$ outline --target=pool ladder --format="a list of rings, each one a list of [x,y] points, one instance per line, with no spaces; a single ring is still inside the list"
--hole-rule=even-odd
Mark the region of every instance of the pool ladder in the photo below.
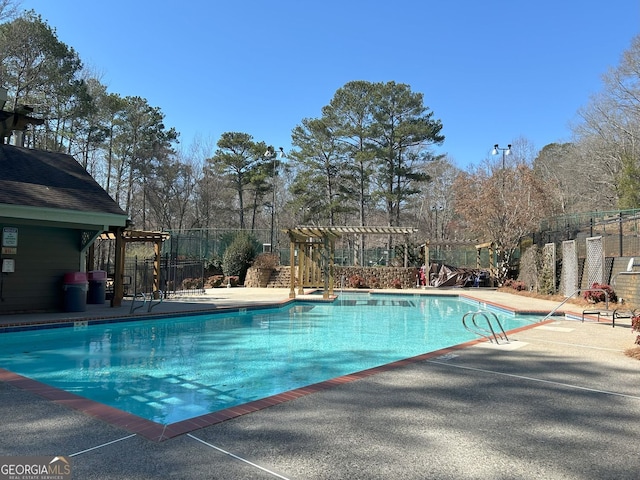
[[[147,294],[140,292],[136,293],[132,300],[130,310],[130,314],[143,307],[147,304],[147,312],[151,312],[152,308],[162,303],[164,297],[164,293],[160,290],[156,291],[158,292],[159,301],[153,303],[153,295],[149,295],[147,299]],[[142,297],[142,303],[136,306],[136,299]]]
[[[466,313],[462,318],[463,325],[467,330],[488,340],[493,343],[500,344],[500,342],[506,343],[510,342],[506,334],[498,317],[492,312],[480,311],[470,312]],[[486,323],[486,327],[478,324],[478,323],[483,321]],[[471,326],[466,322],[469,317],[471,321]],[[494,323],[497,327],[497,331],[494,327]]]

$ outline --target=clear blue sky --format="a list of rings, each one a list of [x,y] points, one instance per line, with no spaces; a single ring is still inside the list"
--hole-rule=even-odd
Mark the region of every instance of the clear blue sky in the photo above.
[[[505,145],[522,136],[539,149],[549,143],[571,141],[570,124],[577,119],[577,111],[602,87],[601,75],[619,63],[620,57],[640,30],[640,1],[636,0],[439,0],[319,0],[193,0],[189,1],[145,0],[23,0],[23,7],[37,11],[57,32],[59,39],[76,50],[85,64],[99,73],[111,93],[143,97],[165,114],[165,124],[181,132],[181,144],[186,147],[198,136],[216,141],[224,131],[244,131],[260,141],[290,149],[291,130],[305,117],[318,117],[337,89],[352,80],[389,81],[409,84],[413,91],[423,93],[426,104],[443,123],[446,142],[435,152],[448,154],[462,167],[486,159],[494,143]]]

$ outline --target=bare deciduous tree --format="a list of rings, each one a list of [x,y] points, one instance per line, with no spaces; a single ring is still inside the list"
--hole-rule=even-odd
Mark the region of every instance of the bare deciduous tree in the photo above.
[[[640,208],[640,197],[637,193],[640,189],[640,34],[632,40],[631,46],[623,55],[619,65],[608,72],[603,78],[603,90],[593,97],[588,105],[580,111],[582,122],[574,127],[574,131],[578,138],[576,142],[579,154],[576,167],[583,174],[587,175],[592,192],[596,192],[599,209],[614,208]]]
[[[537,230],[540,221],[551,213],[551,205],[543,183],[536,176],[527,159],[527,150],[520,154],[514,142],[511,155],[507,156],[510,162],[503,165],[501,158],[493,157],[487,160],[480,166],[468,172],[462,173],[458,176],[454,184],[456,202],[455,211],[464,219],[469,230],[476,233],[479,240],[496,243],[499,254],[498,282],[502,283],[506,279],[513,262],[513,255],[519,246],[520,240],[529,233]]]
[[[19,15],[20,9],[22,2],[21,0],[0,0],[0,22],[13,19]]]

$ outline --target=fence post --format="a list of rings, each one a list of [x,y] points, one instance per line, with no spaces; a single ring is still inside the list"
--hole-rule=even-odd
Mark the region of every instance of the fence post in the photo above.
[[[619,212],[619,256],[622,257],[623,255],[623,223],[622,212]]]

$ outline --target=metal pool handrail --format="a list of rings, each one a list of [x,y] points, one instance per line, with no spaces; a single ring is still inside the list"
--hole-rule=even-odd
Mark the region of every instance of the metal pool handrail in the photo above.
[[[543,322],[552,316],[560,308],[567,302],[581,292],[594,291],[599,291],[604,293],[605,297],[605,310],[609,310],[609,296],[607,291],[603,289],[597,288],[592,288],[588,289],[579,289],[574,292],[569,296],[564,299],[561,303],[552,310],[543,318],[538,322]]]
[[[153,295],[150,296],[149,301],[147,312],[151,312],[152,308],[162,303],[164,296],[164,292],[160,290],[157,290],[158,295],[160,300],[154,303],[152,300],[153,299]]]
[[[462,319],[463,326],[469,331],[485,338],[493,343],[500,344],[500,339],[509,343],[509,340],[497,316],[492,312],[478,310],[474,312],[467,312]],[[477,317],[483,318],[487,324],[487,328],[482,327],[477,324]],[[496,333],[491,320],[490,316],[491,316],[499,328],[501,333]],[[473,327],[467,325],[467,317],[471,316]]]
[[[131,302],[130,312],[128,313],[132,314],[135,310],[142,308],[145,305],[147,298],[145,294],[141,292],[139,292],[135,294],[134,295]],[[135,306],[135,302],[138,297],[142,297],[143,300],[141,305]]]

